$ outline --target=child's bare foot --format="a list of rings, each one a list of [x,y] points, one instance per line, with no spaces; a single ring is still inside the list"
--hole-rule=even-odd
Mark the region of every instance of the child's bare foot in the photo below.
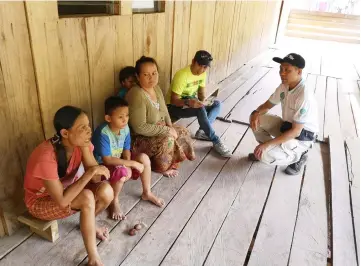
[[[90,266],[104,266],[104,265],[101,261],[100,257],[99,257],[92,259],[88,258],[88,262],[87,265]]]
[[[146,194],[143,193],[142,195],[142,199],[145,200],[149,201],[153,203],[159,207],[163,207],[165,202],[164,201],[163,199],[157,197],[151,192],[150,192]]]
[[[109,236],[109,232],[108,228],[104,227],[96,227],[96,236],[99,240],[103,241],[108,240]]]
[[[170,177],[174,177],[178,176],[179,172],[179,171],[174,169],[170,169],[166,171],[163,173],[163,176]]]
[[[110,217],[115,220],[119,220],[121,221],[125,219],[127,219],[126,218],[122,212],[120,206],[119,200],[114,200],[109,207],[110,213]]]

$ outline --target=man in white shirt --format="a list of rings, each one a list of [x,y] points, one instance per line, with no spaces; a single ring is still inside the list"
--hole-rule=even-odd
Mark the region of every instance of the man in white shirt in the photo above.
[[[307,88],[305,81],[302,77],[302,71],[305,66],[305,61],[303,57],[294,53],[292,53],[283,58],[273,57],[274,62],[280,63],[280,75],[282,82],[276,90],[266,102],[253,111],[250,117],[250,124],[256,139],[260,144],[255,148],[254,153],[249,154],[249,159],[253,161],[261,161],[270,165],[289,165],[286,169],[286,173],[292,175],[298,174],[307,160],[307,152],[315,140],[318,129],[318,122],[317,105],[312,88]],[[282,118],[274,115],[268,114],[269,110],[281,102],[282,110]]]

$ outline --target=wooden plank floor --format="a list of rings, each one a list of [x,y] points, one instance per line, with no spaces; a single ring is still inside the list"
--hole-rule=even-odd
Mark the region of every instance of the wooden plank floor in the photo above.
[[[360,234],[359,204],[360,194],[359,146],[360,122],[360,96],[358,63],[352,57],[332,56],[334,51],[347,50],[344,54],[351,55],[356,45],[319,44],[320,42],[291,39],[288,45],[278,46],[252,60],[219,84],[220,92],[218,97],[223,103],[220,117],[230,122],[218,120],[214,124],[216,131],[234,152],[234,156],[229,159],[220,158],[212,149],[210,142],[194,141],[197,157],[195,161],[182,163],[179,176],[175,178],[166,178],[154,172],[152,176],[152,190],[167,201],[165,207],[161,209],[139,199],[141,188],[140,181],[127,181],[120,198],[123,209],[128,215],[126,221],[116,222],[108,219],[105,211],[96,220],[111,229],[109,241],[98,242],[98,249],[105,265],[124,266],[182,265],[186,266],[291,265],[347,265],[357,265],[359,256]],[[272,61],[273,56],[284,56],[289,52],[295,52],[305,56],[307,66],[304,72],[308,87],[313,87],[319,108],[320,132],[318,138],[323,143],[316,143],[309,154],[309,160],[303,172],[296,176],[284,175],[284,167],[272,167],[259,163],[248,162],[247,155],[257,144],[248,125],[248,118],[251,111],[268,98],[279,84],[278,70],[279,66]],[[53,244],[31,233],[25,227],[13,236],[0,239],[0,265],[83,265],[88,262],[78,225],[79,214],[59,221],[60,238]],[[127,236],[127,230],[139,221],[146,225],[136,236]],[[198,128],[198,122],[193,119],[179,121],[194,134]],[[280,115],[281,111],[279,107],[271,112]],[[331,147],[327,142],[331,137]],[[338,184],[343,188],[337,191]],[[342,164],[335,166],[342,159]]]

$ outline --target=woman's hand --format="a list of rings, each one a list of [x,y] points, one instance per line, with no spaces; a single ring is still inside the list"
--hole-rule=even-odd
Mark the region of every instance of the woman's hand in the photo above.
[[[95,165],[97,166],[93,166],[88,170],[93,172],[91,173],[95,176],[103,176],[107,179],[111,178],[110,177],[110,173],[107,167],[106,167],[102,165]]]
[[[170,127],[170,129],[169,133],[176,139],[178,138],[178,135],[176,131],[173,127]]]

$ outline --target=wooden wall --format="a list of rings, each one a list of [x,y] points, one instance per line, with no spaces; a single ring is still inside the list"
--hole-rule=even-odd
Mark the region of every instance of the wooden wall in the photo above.
[[[174,4],[174,35],[172,65],[172,75],[186,64],[190,64],[195,52],[200,49],[206,49],[212,53],[214,60],[209,75],[209,82],[216,83],[221,81],[257,55],[266,50],[268,45],[274,41],[281,2],[276,0],[254,1],[236,1],[176,1]]]
[[[23,177],[27,159],[33,148],[44,139],[44,135],[41,120],[41,115],[37,93],[36,79],[34,69],[30,45],[29,34],[23,2],[14,2],[12,3],[0,2],[0,121],[2,128],[0,131],[0,148],[1,152],[0,169],[0,214],[4,230],[0,231],[10,235],[16,229],[17,223],[14,214],[24,210],[23,199]]]
[[[23,2],[0,2],[0,121],[4,126],[0,132],[3,157],[0,163],[0,234],[10,234],[17,228],[16,216],[24,210],[22,185],[27,159],[33,148],[43,140],[54,135],[52,120],[55,111],[64,105],[71,104],[82,108],[88,113],[94,127],[103,120],[103,102],[119,85],[117,74],[122,67],[133,64],[142,55],[152,56],[158,61],[160,74],[160,85],[164,92],[168,90],[171,78],[177,70],[189,64],[197,49],[205,49],[211,52],[214,58],[214,63],[210,71],[209,81],[215,83],[221,81],[255,56],[267,49],[267,45],[275,38],[275,27],[279,14],[280,0],[262,1],[166,1],[165,12],[149,14],[131,14],[129,2],[122,3],[121,16],[111,16],[72,18],[58,18],[56,1],[40,2],[29,1]]]

